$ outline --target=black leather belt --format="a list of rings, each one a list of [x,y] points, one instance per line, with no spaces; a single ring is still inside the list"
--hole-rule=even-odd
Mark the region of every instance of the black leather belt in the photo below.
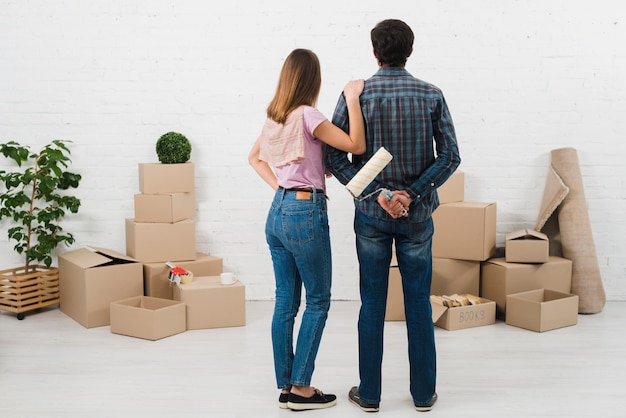
[[[323,189],[309,188],[291,188],[287,189],[281,186],[279,186],[279,189],[287,191],[292,191],[299,192],[297,191],[304,192],[314,192],[322,194],[325,194],[325,191]]]

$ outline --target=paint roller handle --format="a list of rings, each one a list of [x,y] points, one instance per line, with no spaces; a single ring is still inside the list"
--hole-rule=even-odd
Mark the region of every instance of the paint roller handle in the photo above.
[[[408,208],[411,202],[411,198],[406,191],[396,191],[394,195],[389,189],[383,188],[381,191],[380,196],[384,196],[384,200],[379,199],[378,201],[381,205],[391,216],[395,218],[408,216]],[[394,196],[398,196],[395,204],[390,203]],[[400,203],[401,207],[400,211],[397,210],[398,206],[397,203]],[[407,203],[403,200],[408,200]]]

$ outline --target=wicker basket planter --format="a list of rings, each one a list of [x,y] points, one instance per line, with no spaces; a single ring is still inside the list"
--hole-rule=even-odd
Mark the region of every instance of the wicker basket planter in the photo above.
[[[59,303],[59,277],[58,268],[50,268],[43,266],[30,267],[28,274],[22,267],[0,271],[0,310],[3,310],[16,313],[19,320],[24,319],[24,313],[29,311]]]

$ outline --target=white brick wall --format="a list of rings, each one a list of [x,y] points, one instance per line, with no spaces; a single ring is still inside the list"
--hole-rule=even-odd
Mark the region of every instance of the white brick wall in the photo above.
[[[247,164],[247,154],[260,129],[284,57],[295,47],[310,47],[320,56],[324,79],[318,108],[330,117],[342,85],[350,78],[370,76],[376,69],[369,40],[369,31],[381,18],[398,17],[410,24],[416,33],[415,50],[407,65],[408,71],[443,88],[455,120],[466,179],[466,200],[498,202],[498,244],[508,230],[535,225],[552,148],[575,147],[578,151],[593,232],[608,299],[626,300],[626,173],[623,145],[626,129],[626,53],[622,45],[626,36],[625,5],[620,0],[596,2],[592,8],[586,0],[525,2],[511,0],[471,1],[402,1],[389,13],[389,4],[376,1],[319,1],[302,5],[289,1],[210,2],[161,0],[125,1],[0,1],[0,141],[15,140],[38,148],[52,139],[73,139],[73,168],[85,177],[78,193],[84,203],[79,214],[66,222],[66,229],[75,233],[78,247],[89,243],[125,252],[124,219],[133,215],[133,195],[138,192],[137,163],[157,161],[154,146],[159,135],[172,130],[184,133],[193,143],[192,160],[197,165],[198,249],[224,258],[224,268],[236,272],[245,283],[250,300],[273,297],[273,272],[264,239],[264,220],[272,193]],[[352,228],[352,202],[336,180],[330,180],[330,217],[334,255],[334,298],[358,299],[357,269]],[[21,264],[6,237],[6,222],[0,234],[1,268]]]

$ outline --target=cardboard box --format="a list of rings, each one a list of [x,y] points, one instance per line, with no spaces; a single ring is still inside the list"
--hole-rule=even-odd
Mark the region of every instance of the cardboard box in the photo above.
[[[492,301],[485,301],[484,303],[473,305],[449,308],[439,304],[431,302],[432,314],[434,325],[447,330],[456,330],[481,326],[494,324],[496,317],[496,304]]]
[[[496,251],[496,203],[468,202],[454,202],[440,205],[433,214],[434,228],[432,247],[432,253],[433,257],[480,261],[488,260]]]
[[[196,256],[196,224],[194,220],[188,219],[174,223],[143,223],[137,222],[133,219],[126,219],[126,251],[128,255],[144,263],[172,261],[173,262],[194,260]]]
[[[571,292],[572,264],[571,260],[550,255],[548,262],[541,264],[507,263],[504,258],[495,258],[481,263],[481,289],[480,296],[496,302],[498,315],[504,316],[506,312],[506,296],[512,294],[542,288],[567,293]]]
[[[505,258],[507,262],[536,263],[543,263],[548,261],[549,257],[549,240],[546,234],[530,229],[522,229],[506,234],[505,239]]]
[[[465,174],[461,171],[457,170],[452,174],[444,184],[437,189],[440,204],[450,203],[455,202],[460,202],[464,201]]]
[[[182,302],[144,296],[138,296],[110,303],[110,328],[112,333],[152,340],[156,340],[186,331],[186,306]]]
[[[478,295],[480,288],[480,263],[475,261],[436,258],[432,259],[432,280],[430,293],[439,295],[459,293],[467,293]],[[404,302],[404,298],[402,284],[402,280],[394,253],[391,261],[389,277],[388,291],[385,321],[405,321]]]
[[[404,299],[402,283],[402,279],[397,263],[394,258],[391,263],[396,265],[390,265],[387,302],[386,305],[385,321],[404,321],[406,318],[404,308]]]
[[[457,293],[463,294],[466,293],[479,295],[480,289],[480,262],[476,261],[452,259],[433,257],[432,273],[431,294],[440,295],[447,295]]]
[[[170,193],[185,192],[193,192],[195,189],[195,165],[191,162],[177,164],[149,163],[140,163],[138,167],[139,185],[140,192],[146,194]]]
[[[60,254],[58,258],[59,264],[60,310],[87,328],[109,325],[110,321],[110,303],[119,300],[131,297],[143,295],[143,273],[142,264],[136,260],[114,251],[96,247],[91,250],[84,248]]]
[[[194,277],[192,283],[175,285],[173,289],[174,300],[178,300],[185,303],[187,307],[187,330],[200,329],[244,326],[246,322],[245,305],[245,286],[239,280],[231,285],[222,285],[219,276]]]
[[[189,192],[185,193],[144,194],[136,194],[134,197],[134,204],[135,222],[174,223],[186,219],[191,219],[195,217],[196,209],[195,192]]]
[[[568,326],[577,325],[579,296],[573,294],[554,291],[547,289],[537,289],[529,291],[508,295],[506,303],[507,307],[506,324],[515,326],[538,332],[542,332]]]
[[[173,299],[173,289],[174,285],[169,281],[169,274],[170,268],[163,262],[157,263],[147,263],[143,265],[144,277],[144,295],[167,299]],[[202,253],[196,253],[196,260],[188,261],[176,262],[175,265],[193,273],[194,277],[203,276],[218,276],[223,270],[223,260],[222,258]]]

